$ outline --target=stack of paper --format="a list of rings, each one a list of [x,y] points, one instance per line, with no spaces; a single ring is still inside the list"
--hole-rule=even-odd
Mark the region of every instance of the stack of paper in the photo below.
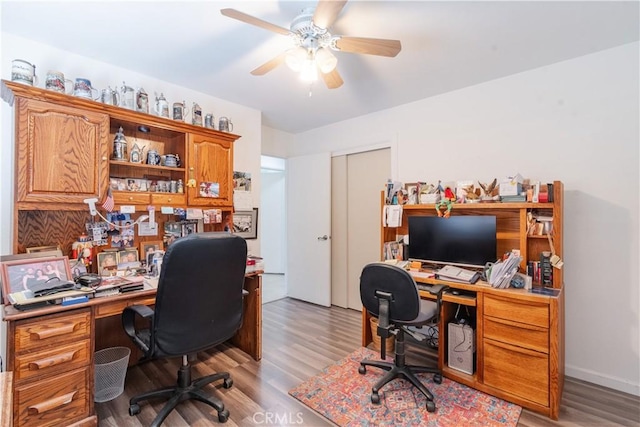
[[[492,266],[487,272],[487,280],[493,288],[509,288],[511,280],[517,271],[522,260],[522,257],[510,252],[508,259],[499,261]]]

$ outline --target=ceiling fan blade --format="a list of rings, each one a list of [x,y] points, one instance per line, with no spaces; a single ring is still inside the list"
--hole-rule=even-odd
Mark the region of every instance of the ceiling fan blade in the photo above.
[[[333,71],[325,74],[324,73],[320,73],[324,81],[326,86],[330,89],[338,88],[343,85],[343,81],[336,67]]]
[[[271,31],[281,34],[285,35],[289,35],[291,32],[287,29],[268,22],[252,16],[231,8],[227,8],[225,9],[221,9],[221,14],[228,17]]]
[[[391,57],[395,57],[401,50],[401,43],[399,40],[379,39],[371,38],[349,37],[343,36],[336,41],[336,46],[340,51],[354,53],[375,55]]]
[[[282,52],[282,53],[270,60],[265,63],[252,71],[251,72],[252,75],[259,76],[263,75],[272,70],[284,62],[286,57],[286,52]]]
[[[314,24],[318,27],[326,29],[334,23],[347,1],[320,0],[317,5],[312,20]]]

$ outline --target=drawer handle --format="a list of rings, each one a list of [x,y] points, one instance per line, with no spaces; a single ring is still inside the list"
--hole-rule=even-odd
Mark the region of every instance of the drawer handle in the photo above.
[[[129,198],[129,201],[132,201],[133,199],[133,198],[131,195]]]
[[[57,365],[62,363],[71,362],[77,352],[75,350],[66,353],[54,356],[29,363],[29,371],[35,371]]]
[[[73,401],[73,399],[78,392],[77,390],[70,393],[57,397],[53,398],[41,403],[29,406],[28,409],[28,415],[37,415],[42,414],[48,411],[67,405]]]
[[[57,336],[73,333],[75,329],[76,325],[74,322],[73,324],[69,324],[63,325],[59,327],[41,330],[39,331],[29,331],[33,339],[41,340]]]

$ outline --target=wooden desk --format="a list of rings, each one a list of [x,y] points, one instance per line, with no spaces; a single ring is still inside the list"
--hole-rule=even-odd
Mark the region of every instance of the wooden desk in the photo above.
[[[444,294],[440,315],[438,341],[438,364],[444,376],[455,381],[538,412],[557,420],[564,382],[564,293],[562,287],[556,296],[534,294],[522,289],[495,289],[483,282],[473,285],[441,281],[433,278],[415,278],[416,282],[431,284],[445,284],[453,288],[475,293],[475,297],[453,295],[449,293]],[[475,372],[471,375],[449,367],[448,360],[447,326],[454,319],[458,304],[468,307],[470,313],[476,318],[475,333],[476,352]],[[363,310],[362,343],[366,347],[371,341],[371,330],[367,311]],[[426,291],[420,290],[421,298],[434,300],[435,296]]]
[[[120,315],[125,307],[137,304],[151,305],[155,303],[156,289],[147,289],[116,296],[90,299],[87,303],[68,306],[53,306],[26,311],[19,311],[9,305],[4,307],[4,319],[7,323],[7,369],[13,372],[13,422],[16,427],[27,425],[42,427],[74,424],[85,425],[98,425],[94,407],[94,351],[113,346],[125,345],[133,350],[129,361],[134,364],[141,354],[124,333]],[[245,288],[248,292],[244,299],[244,309],[243,324],[232,340],[234,344],[257,360],[261,359],[262,337],[262,322],[261,271],[245,275]]]

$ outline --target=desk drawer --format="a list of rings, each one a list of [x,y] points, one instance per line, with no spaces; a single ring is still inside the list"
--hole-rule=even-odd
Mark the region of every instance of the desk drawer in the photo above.
[[[549,328],[549,308],[548,304],[504,298],[494,295],[484,294],[484,315],[542,327]]]
[[[186,206],[186,195],[182,194],[172,193],[169,194],[165,193],[156,194],[158,193],[152,193],[151,196],[151,203],[154,204],[172,206]]]
[[[41,381],[22,387],[16,387],[14,397],[14,422],[16,426],[36,426],[40,427],[57,426],[63,424],[67,425],[89,416],[89,369],[85,368],[61,375],[47,380]]]
[[[96,318],[100,318],[112,316],[121,314],[124,309],[125,308],[132,305],[142,305],[153,306],[155,303],[155,296],[147,296],[133,299],[121,300],[106,304],[103,304],[96,306]]]
[[[114,199],[114,203],[119,206],[121,205],[140,204],[150,204],[150,193],[125,192],[114,192],[113,195]]]
[[[86,339],[79,342],[34,353],[16,356],[14,373],[16,381],[24,380],[37,376],[41,378],[45,376],[59,373],[87,366],[90,364],[91,358],[90,340]]]
[[[483,380],[484,384],[545,406],[549,406],[549,358],[546,354],[491,340],[483,339],[484,349]]]
[[[491,339],[512,344],[544,353],[548,353],[549,349],[549,330],[541,327],[519,323],[507,320],[485,316],[484,321],[483,335],[485,339]]]
[[[15,349],[16,353],[41,347],[53,344],[59,345],[60,343],[81,340],[89,337],[91,328],[90,319],[90,313],[87,309],[86,311],[62,316],[50,317],[43,317],[20,324],[16,327],[15,340]]]

